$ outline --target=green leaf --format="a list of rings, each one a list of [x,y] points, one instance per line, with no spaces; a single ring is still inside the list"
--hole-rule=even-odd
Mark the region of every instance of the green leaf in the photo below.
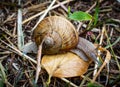
[[[85,12],[79,11],[78,12],[74,12],[74,13],[69,15],[69,18],[73,20],[81,21],[85,21],[92,20],[92,16],[89,14]]]

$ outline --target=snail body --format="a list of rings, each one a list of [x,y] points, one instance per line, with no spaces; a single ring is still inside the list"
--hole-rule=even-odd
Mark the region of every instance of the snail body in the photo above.
[[[49,17],[48,17],[42,20],[33,32],[33,37],[35,41],[37,46],[39,46],[43,41],[43,48],[42,50],[43,54],[53,54],[64,51],[67,51],[73,48],[77,45],[78,41],[78,34],[76,30],[72,24],[66,19],[58,16],[51,16]]]

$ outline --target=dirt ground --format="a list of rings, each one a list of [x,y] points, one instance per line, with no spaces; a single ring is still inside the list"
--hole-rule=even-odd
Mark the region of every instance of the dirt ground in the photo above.
[[[33,40],[31,31],[37,22],[39,18],[42,14],[31,19],[30,18],[35,15],[44,11],[52,2],[52,0],[23,0],[21,1],[21,5],[17,5],[19,0],[1,0],[0,3],[0,83],[1,87],[44,87],[48,79],[48,75],[46,71],[44,70],[41,71],[40,74],[37,84],[34,83],[36,68],[36,64],[35,64],[31,61],[23,57],[20,50],[18,50],[18,36],[17,30],[18,22],[17,24],[18,9],[22,9],[22,27],[24,38],[24,42],[25,44]],[[80,29],[79,30],[80,35],[79,36],[84,38],[95,44],[99,44],[104,48],[110,52],[111,59],[110,60],[105,66],[99,74],[94,83],[96,84],[88,85],[88,83],[92,82],[95,63],[93,62],[89,67],[88,72],[83,75],[87,78],[80,77],[66,78],[71,82],[68,82],[62,79],[54,77],[52,77],[49,87],[77,87],[75,86],[82,87],[120,87],[120,4],[119,0],[99,0],[98,4],[99,6],[98,20],[96,25],[91,28],[90,30],[86,30],[86,25],[87,27],[89,23],[88,21],[82,22],[70,20],[73,25],[74,25],[76,29]],[[87,12],[93,16],[94,16],[97,1],[95,0],[56,0],[56,3],[52,6],[56,5],[60,5],[56,7],[48,12],[46,16],[57,15],[57,16],[61,16],[67,18],[68,16],[68,7],[70,7],[72,13],[78,11],[82,11]],[[35,60],[36,60],[36,54],[30,53],[26,54]],[[107,32],[103,34],[102,43],[99,41],[101,41],[102,31],[104,27],[106,31]],[[102,53],[101,56],[102,61],[106,60],[105,59],[106,53]],[[65,3],[67,4],[61,4],[66,1],[69,1]],[[80,23],[84,23],[81,26],[80,25],[79,27]],[[73,83],[72,85],[70,84]]]

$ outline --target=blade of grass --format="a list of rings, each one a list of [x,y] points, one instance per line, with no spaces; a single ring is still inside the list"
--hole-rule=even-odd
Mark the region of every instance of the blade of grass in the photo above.
[[[7,77],[4,71],[4,68],[1,62],[0,63],[0,70],[1,76],[0,76],[2,79],[3,80],[0,79],[3,83],[7,82]]]
[[[117,65],[119,69],[120,72],[120,65],[118,60],[112,47],[112,45],[109,39],[106,29],[105,30],[105,34],[107,38],[107,41],[110,47],[111,51],[112,54],[116,61]]]
[[[80,76],[88,81],[92,82],[92,78],[91,80],[89,77],[82,75]],[[105,87],[103,85],[98,82],[95,81],[94,83],[100,85],[101,87]]]
[[[20,7],[18,10],[18,14],[17,19],[18,17],[17,24],[17,28],[18,42],[18,47],[21,51],[22,49],[22,48],[24,45],[24,38],[22,28],[22,9]],[[18,5],[21,5],[21,0],[19,0]]]
[[[96,25],[98,21],[99,11],[99,5],[98,0],[97,2],[94,15],[94,27]]]
[[[84,84],[86,80],[86,78],[82,78],[84,79],[82,80],[80,85],[79,86],[79,87],[83,87]],[[84,76],[88,77],[93,73],[91,72],[90,72],[86,75]]]
[[[110,45],[107,45],[105,48],[107,49],[113,46],[119,42],[120,41],[120,37],[119,36],[115,42],[114,40],[114,43]]]

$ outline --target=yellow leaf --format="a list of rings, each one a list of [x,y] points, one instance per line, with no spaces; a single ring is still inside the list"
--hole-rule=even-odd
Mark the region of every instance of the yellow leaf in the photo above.
[[[66,52],[68,53],[61,54],[51,55],[47,55],[43,56],[41,63],[42,65],[48,73],[50,76],[59,77],[59,78],[66,77],[73,77],[82,75],[87,71],[88,67],[91,62],[91,61],[86,62],[76,55],[70,52]]]

